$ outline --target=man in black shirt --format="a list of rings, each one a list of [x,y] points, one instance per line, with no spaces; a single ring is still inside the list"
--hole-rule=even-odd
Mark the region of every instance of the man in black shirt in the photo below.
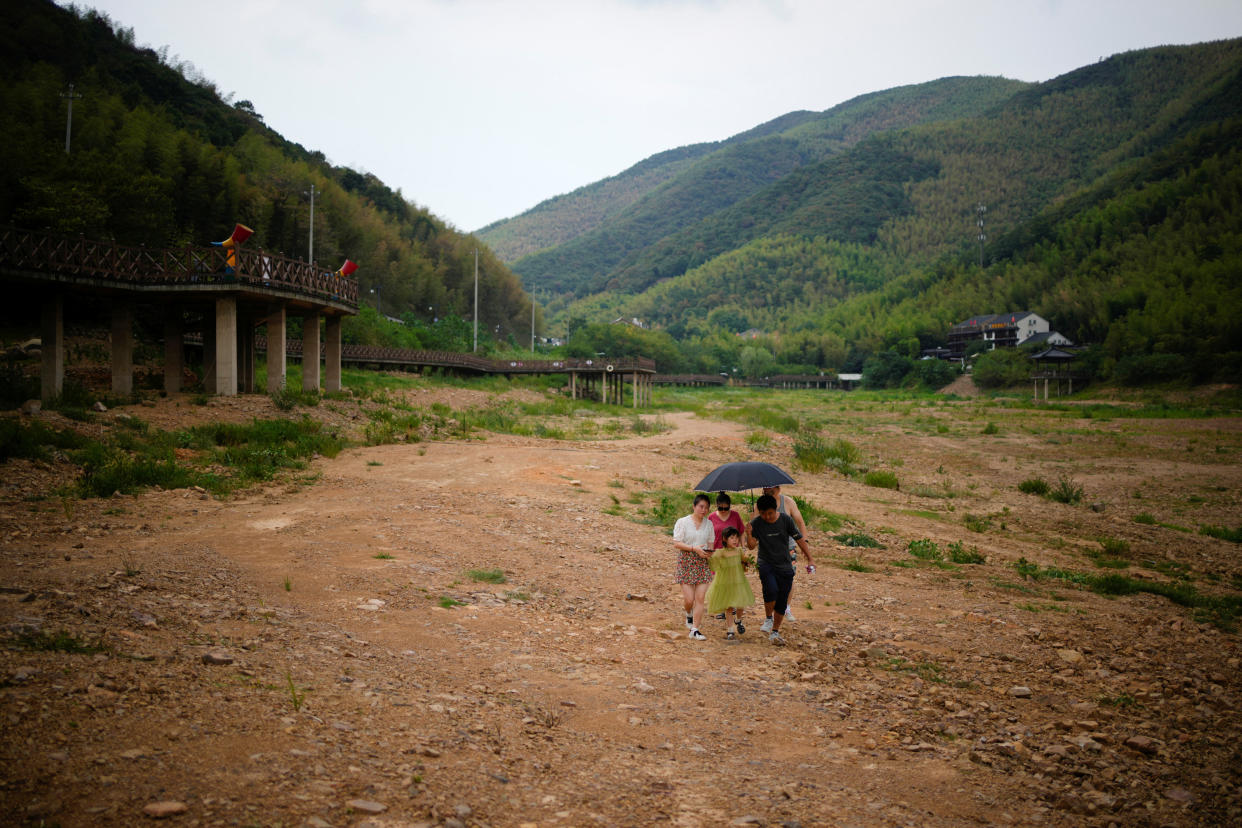
[[[806,558],[809,572],[813,564],[809,548],[790,515],[778,512],[775,497],[765,494],[758,499],[756,506],[758,514],[746,528],[746,541],[748,549],[754,550],[758,546],[757,567],[761,582],[766,616],[772,620],[771,644],[784,645],[784,641],[779,632],[786,610],[795,572],[789,549],[789,539],[793,540]]]

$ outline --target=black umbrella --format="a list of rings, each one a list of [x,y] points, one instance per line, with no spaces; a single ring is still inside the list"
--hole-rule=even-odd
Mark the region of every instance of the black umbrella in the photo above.
[[[733,462],[722,465],[711,472],[694,488],[698,491],[708,492],[719,491],[740,491],[796,483],[788,474],[775,465],[764,462]]]

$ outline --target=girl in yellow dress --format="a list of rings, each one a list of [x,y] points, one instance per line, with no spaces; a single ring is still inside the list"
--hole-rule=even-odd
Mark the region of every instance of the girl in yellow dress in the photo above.
[[[741,535],[736,528],[731,526],[724,529],[721,537],[724,546],[714,552],[709,562],[715,576],[706,594],[705,601],[705,611],[712,615],[724,612],[728,626],[725,638],[733,641],[744,629],[741,623],[743,607],[755,605],[755,597],[743,570]]]

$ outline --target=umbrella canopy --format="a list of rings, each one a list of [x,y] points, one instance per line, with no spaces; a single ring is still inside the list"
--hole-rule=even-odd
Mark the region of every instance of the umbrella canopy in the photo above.
[[[722,465],[711,472],[694,488],[698,491],[739,491],[796,483],[788,474],[775,465],[764,462],[733,462]]]

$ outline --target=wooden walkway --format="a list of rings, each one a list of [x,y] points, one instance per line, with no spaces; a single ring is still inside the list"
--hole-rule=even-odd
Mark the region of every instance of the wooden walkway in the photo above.
[[[165,390],[180,391],[183,369],[182,339],[187,328],[200,327],[204,340],[204,382],[210,392],[227,395],[254,389],[253,328],[261,320],[283,340],[287,314],[302,316],[304,326],[318,329],[323,318],[325,335],[325,387],[339,390],[340,372],[341,319],[357,312],[358,283],[326,272],[313,264],[255,249],[188,245],[183,247],[158,249],[0,227],[0,277],[11,290],[18,287],[31,294],[40,311],[40,330],[43,343],[42,396],[46,402],[62,393],[64,370],[64,318],[66,301],[104,305],[111,313],[112,389],[117,394],[130,394],[133,385],[134,313],[138,305],[155,306],[163,312],[165,323]],[[278,360],[269,365],[269,391],[285,385],[284,347]],[[319,353],[314,354],[314,370],[304,371],[304,385],[319,388]]]

